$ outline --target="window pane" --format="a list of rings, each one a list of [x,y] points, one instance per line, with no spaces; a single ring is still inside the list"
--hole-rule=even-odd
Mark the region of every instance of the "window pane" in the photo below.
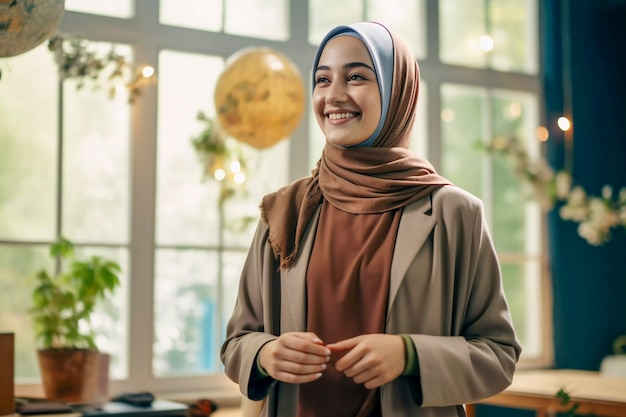
[[[134,0],[109,0],[105,1],[83,0],[65,0],[65,9],[68,10],[92,14],[109,16],[123,18],[129,18],[134,17]]]
[[[440,58],[443,62],[466,66],[529,73],[537,73],[537,19],[536,0],[468,0],[461,2],[453,0],[439,0],[440,16]],[[493,41],[492,49],[481,47],[481,39],[485,34]]]
[[[224,244],[228,247],[239,247],[247,249],[252,239],[260,214],[259,205],[264,195],[276,190],[288,182],[290,140],[286,139],[268,148],[260,150],[241,144],[246,160],[246,179],[241,192],[226,200],[225,204],[224,233]]]
[[[159,11],[160,17],[160,22],[163,24],[188,28],[218,32],[222,30],[222,0],[186,0],[184,3],[179,0],[160,0],[160,7]]]
[[[217,341],[221,332],[217,325],[219,281],[219,258],[216,251],[209,252],[194,250],[164,250],[157,250],[156,257],[154,312],[154,327],[153,370],[156,376],[176,376],[218,372],[218,360]]]
[[[16,57],[6,58],[2,65],[2,79],[0,83],[0,202],[0,239],[33,240],[52,240],[55,234],[55,227],[57,194],[58,124],[57,116],[58,102],[58,84],[57,69],[52,56],[45,44],[37,48]]]
[[[29,246],[1,245],[0,250],[0,329],[15,333],[15,378],[18,383],[25,383],[37,381],[39,374],[36,353],[36,348],[32,320],[27,311],[32,304],[31,294],[36,281],[31,277],[41,269],[52,270],[53,262],[48,254],[48,248],[43,246]]]
[[[494,240],[499,251],[519,253],[529,253],[537,254],[541,237],[536,233],[528,235],[529,225],[536,225],[540,215],[538,205],[527,203],[527,198],[523,184],[516,173],[509,158],[498,156],[493,158],[493,230]],[[500,90],[494,90],[491,107],[492,111],[493,133],[494,137],[505,139],[515,138],[521,142],[522,146],[532,146],[532,154],[538,154],[538,141],[534,140],[534,134],[538,121],[537,99],[533,94]]]
[[[309,33],[308,40],[313,45],[318,45],[326,33],[335,26],[356,22],[364,20],[363,0],[347,0],[343,1],[329,0],[316,0],[308,2],[309,12]]]
[[[254,37],[263,39],[282,40],[289,40],[289,9],[288,0],[225,0],[225,12],[224,32],[230,34]]]
[[[525,358],[530,359],[539,357],[543,346],[541,317],[544,316],[540,282],[542,273],[539,261],[528,261],[522,264],[501,262],[504,288],[517,334],[523,347]]]
[[[486,33],[486,19],[485,0],[465,0],[461,2],[454,0],[439,0],[440,50],[440,58],[443,62],[460,65],[485,68],[487,55],[479,46],[479,38]]]
[[[94,89],[90,84],[77,91],[75,80],[65,80],[64,87],[63,149],[64,153],[63,190],[63,234],[76,242],[82,241],[116,243],[128,243],[130,205],[129,201],[130,189],[129,171],[130,145],[130,105],[125,95],[121,94],[110,99],[106,88]],[[99,57],[111,52],[111,44],[89,44]],[[114,52],[128,58],[130,54],[130,47],[117,45]]]
[[[442,86],[442,110],[441,114],[442,124],[442,174],[459,186],[480,197],[484,196],[483,189],[485,174],[485,165],[486,157],[476,150],[476,141],[485,141],[484,112],[486,99],[485,94],[485,89],[447,84]]]
[[[511,71],[535,74],[538,72],[537,44],[538,40],[537,5],[537,0],[489,0],[490,9],[491,35],[494,41],[494,47],[490,59],[490,67],[502,71]]]
[[[386,25],[402,36],[411,45],[416,56],[421,58],[426,56],[426,35],[425,0],[398,0],[394,1],[393,7],[389,7],[389,0],[375,0],[367,2],[367,20],[377,21]]]
[[[219,350],[225,338],[226,324],[233,311],[241,273],[248,251],[234,252],[224,252],[221,259],[216,251],[209,252],[193,250],[157,250],[157,272],[155,284],[155,336],[153,370],[156,376],[178,376],[221,372],[222,367],[219,357]]]
[[[158,147],[157,160],[157,178],[156,239],[159,244],[176,244],[217,245],[218,216],[216,203],[219,195],[219,185],[214,181],[203,181],[203,168],[190,141],[202,131],[203,125],[195,118],[200,110],[211,116],[216,115],[213,98],[216,81],[224,66],[222,57],[206,56],[169,51],[161,51],[159,58],[159,110],[157,143]]]

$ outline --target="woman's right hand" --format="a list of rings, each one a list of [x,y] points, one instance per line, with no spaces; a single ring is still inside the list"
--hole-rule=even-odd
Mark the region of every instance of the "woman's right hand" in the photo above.
[[[260,366],[273,378],[279,381],[296,384],[308,383],[318,379],[326,368],[331,352],[314,333],[306,332],[291,332],[284,334],[263,346],[259,354]]]

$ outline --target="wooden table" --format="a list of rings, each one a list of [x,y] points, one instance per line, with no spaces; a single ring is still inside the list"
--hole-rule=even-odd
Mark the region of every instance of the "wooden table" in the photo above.
[[[536,417],[554,416],[557,412],[564,412],[575,404],[579,405],[576,414],[590,414],[600,417],[626,417],[626,378],[603,376],[599,372],[576,370],[538,370],[534,371],[520,371],[515,374],[512,383],[506,390],[499,394],[481,401],[478,403],[513,408],[536,410]],[[570,396],[570,402],[564,406],[556,395],[561,388]],[[475,417],[474,405],[468,405],[468,417]]]

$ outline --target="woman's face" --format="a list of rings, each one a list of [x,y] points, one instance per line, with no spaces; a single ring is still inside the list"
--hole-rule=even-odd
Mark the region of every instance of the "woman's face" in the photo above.
[[[345,147],[359,144],[368,138],[375,130],[381,117],[381,108],[380,93],[373,63],[366,46],[361,40],[352,36],[339,36],[329,41],[322,52],[315,73],[315,84],[313,92],[313,108],[318,123],[328,142],[336,145]]]

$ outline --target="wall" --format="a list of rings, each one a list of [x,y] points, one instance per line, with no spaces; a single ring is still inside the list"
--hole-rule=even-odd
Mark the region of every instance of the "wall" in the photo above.
[[[556,169],[568,164],[568,148],[571,156],[573,179],[590,194],[599,196],[604,185],[611,185],[615,191],[626,186],[626,130],[624,126],[626,102],[626,0],[540,0],[542,58],[544,66],[545,116],[552,136],[546,147],[547,157]],[[612,342],[619,334],[626,334],[626,232],[623,228],[614,233],[611,241],[600,247],[591,246],[576,233],[577,224],[561,220],[555,210],[548,215],[548,231],[554,303],[553,308],[555,359],[555,368],[598,370],[603,357],[612,353]],[[566,147],[563,136],[554,125],[554,119],[571,110],[574,125],[572,147]],[[480,416],[533,416],[530,412],[497,407],[479,406],[476,412]]]

